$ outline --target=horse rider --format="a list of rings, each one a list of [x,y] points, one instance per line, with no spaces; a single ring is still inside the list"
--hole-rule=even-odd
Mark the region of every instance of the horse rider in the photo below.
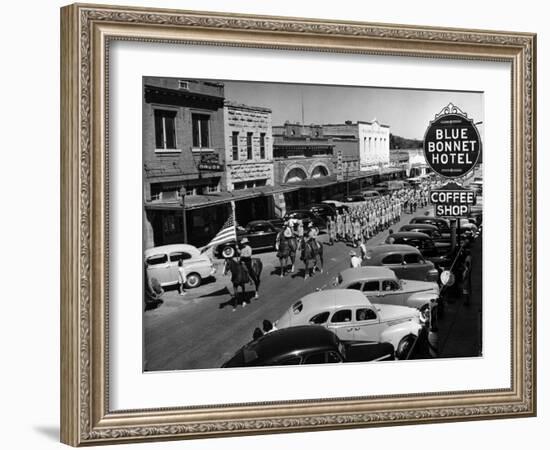
[[[251,265],[252,257],[252,249],[249,244],[249,240],[247,238],[243,238],[239,244],[239,251],[240,261],[246,269],[250,279],[251,279],[252,269]]]
[[[319,230],[311,221],[308,226],[307,238],[310,242],[315,244],[315,247],[317,250],[319,245],[317,241],[317,237],[319,233]]]
[[[283,237],[288,240],[288,239],[292,238],[294,234],[291,226],[289,222],[285,222],[283,225],[283,229],[277,234],[275,247],[279,253],[281,241]]]

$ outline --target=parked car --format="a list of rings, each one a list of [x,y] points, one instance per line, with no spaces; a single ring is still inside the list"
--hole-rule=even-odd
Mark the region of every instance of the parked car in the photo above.
[[[351,342],[341,341],[333,332],[322,326],[315,326],[308,325],[288,328],[271,332],[257,339],[246,344],[241,348],[226,362],[221,366],[225,368],[238,367],[314,364],[390,360],[394,359],[394,350],[392,345],[388,343],[367,342]]]
[[[162,287],[179,284],[178,271],[178,261],[182,259],[187,277],[186,284],[188,288],[194,288],[200,286],[202,280],[214,275],[216,270],[210,258],[205,254],[201,254],[199,250],[194,246],[186,244],[173,244],[146,249],[144,253],[146,270],[149,277],[157,279]]]
[[[287,212],[282,220],[297,219],[302,220],[304,227],[308,227],[310,223],[312,223],[320,229],[326,226],[324,219],[316,215],[310,211],[305,209],[303,210],[296,210]]]
[[[430,303],[437,304],[440,292],[438,283],[413,280],[399,279],[391,269],[384,267],[369,266],[371,267],[350,268],[341,272],[335,279],[335,286],[342,289],[350,289],[359,291],[375,304],[388,304],[406,306],[419,309],[423,321],[428,320],[430,312]]]
[[[450,231],[450,226],[449,221],[445,219],[440,217],[426,216],[418,216],[410,219],[410,224],[428,224],[437,226],[437,227],[442,235],[450,235],[451,229]]]
[[[320,217],[324,220],[326,220],[330,217],[336,217],[337,210],[335,206],[325,203],[316,203],[308,206],[307,205],[307,209],[314,214]]]
[[[361,193],[363,197],[364,200],[375,199],[380,197],[380,192],[376,190],[366,190]]]
[[[339,214],[341,214],[349,210],[349,207],[343,203],[339,201],[335,200],[326,200],[322,201],[322,204],[327,204],[333,206]]]
[[[237,228],[237,236],[238,242],[246,237],[249,241],[250,246],[254,250],[259,250],[274,249],[277,235],[281,229],[276,227],[270,222],[266,220],[256,220],[248,223],[244,229]],[[214,253],[217,257],[230,258],[235,256],[237,244],[234,240],[220,245],[214,249]]]
[[[478,205],[475,205],[470,208],[470,212],[468,216],[468,219],[473,223],[479,227],[481,226],[483,218],[483,210],[482,206]]]
[[[363,202],[365,201],[365,197],[361,194],[353,194],[351,195],[345,196],[343,200],[344,203],[352,203]]]
[[[377,246],[367,247],[365,258],[362,262],[362,266],[384,266],[394,271],[398,278],[424,281],[437,281],[438,277],[438,272],[433,263],[425,259],[417,248],[409,245],[383,244]]]
[[[275,326],[279,329],[303,325],[322,325],[335,333],[343,341],[372,341],[392,344],[397,359],[404,359],[408,356],[423,327],[420,317],[420,313],[417,309],[403,306],[391,305],[374,305],[359,291],[344,289],[331,289],[320,291],[307,295],[296,302],[275,322]]]
[[[436,242],[428,235],[423,232],[409,231],[401,231],[390,234],[386,239],[385,244],[401,244],[413,246],[418,249],[424,258],[434,263],[446,268],[451,265],[452,261],[447,255],[450,251],[451,247],[449,242],[444,243],[440,242]]]

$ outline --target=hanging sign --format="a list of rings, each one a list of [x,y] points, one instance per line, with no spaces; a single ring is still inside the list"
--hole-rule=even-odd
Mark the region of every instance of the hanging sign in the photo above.
[[[449,104],[436,116],[427,129],[424,138],[424,154],[427,164],[439,175],[449,178],[457,178],[463,176],[475,167],[481,153],[481,139],[478,131],[472,120],[456,106]]]

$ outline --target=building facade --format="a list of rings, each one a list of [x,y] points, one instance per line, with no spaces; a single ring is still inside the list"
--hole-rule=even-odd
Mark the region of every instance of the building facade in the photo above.
[[[145,226],[145,246],[151,246],[184,241],[183,211],[180,205],[183,191],[186,198],[220,192],[225,188],[224,98],[224,84],[205,81],[170,78],[144,77],[143,82],[143,143]],[[207,225],[218,219],[215,211],[204,210],[199,213],[190,213],[187,218],[187,236],[192,235],[201,240],[202,235],[209,232]]]
[[[347,121],[342,124],[331,124],[323,125],[324,134],[335,139],[351,140],[355,139],[358,142],[356,147],[349,147],[349,151],[344,157],[352,161],[358,159],[360,171],[364,171],[375,170],[389,166],[390,128],[388,125],[380,124],[375,118],[372,122],[360,121],[355,122]]]

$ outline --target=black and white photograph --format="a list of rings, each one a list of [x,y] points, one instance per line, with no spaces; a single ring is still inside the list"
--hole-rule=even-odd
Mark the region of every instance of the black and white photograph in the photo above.
[[[143,81],[143,253],[144,257],[143,368],[144,372],[311,364],[374,363],[379,361],[483,356],[482,309],[483,144],[484,96],[482,92],[280,83],[144,76]]]

